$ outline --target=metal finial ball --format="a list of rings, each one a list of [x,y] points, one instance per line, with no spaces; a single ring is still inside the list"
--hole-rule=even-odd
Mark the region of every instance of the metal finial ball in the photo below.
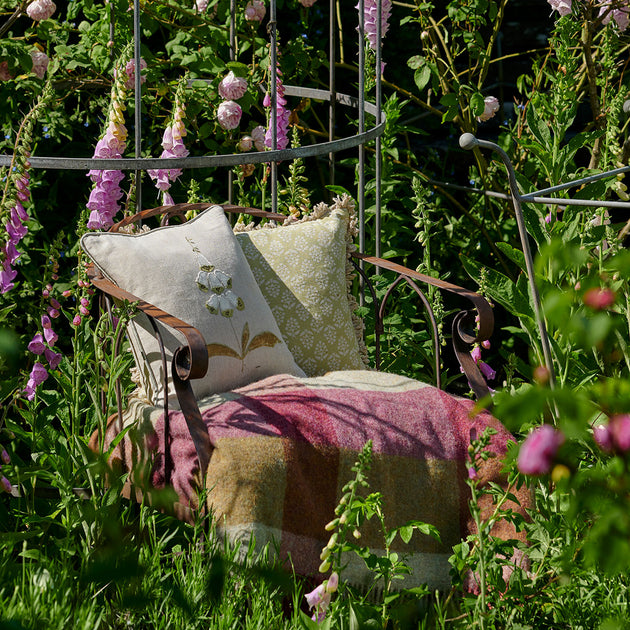
[[[469,150],[473,148],[478,145],[478,140],[473,134],[469,133],[465,133],[460,136],[459,140],[459,144],[462,149]]]

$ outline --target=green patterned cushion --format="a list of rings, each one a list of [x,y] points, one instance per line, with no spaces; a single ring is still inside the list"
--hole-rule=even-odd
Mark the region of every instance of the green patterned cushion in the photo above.
[[[365,347],[362,340],[362,321],[354,315],[355,302],[348,290],[351,279],[351,265],[347,256],[356,228],[353,200],[346,195],[336,199],[330,208],[324,204],[317,205],[312,215],[298,221],[290,217],[282,227],[265,226],[261,229],[237,232],[237,237],[262,292],[270,306],[284,339],[296,362],[308,376],[319,376],[329,371],[364,369],[367,363]]]

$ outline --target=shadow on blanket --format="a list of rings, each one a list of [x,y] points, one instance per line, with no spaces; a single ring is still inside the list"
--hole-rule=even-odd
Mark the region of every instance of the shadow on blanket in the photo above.
[[[430,537],[416,534],[407,546],[397,538],[391,550],[405,556],[413,574],[396,585],[400,588],[427,584],[432,589],[450,588],[449,561],[453,546],[475,530],[468,508],[469,496],[466,461],[471,432],[480,435],[488,425],[496,430],[489,449],[494,455],[481,464],[478,477],[482,484],[493,482],[505,486],[501,461],[512,435],[494,418],[486,412],[470,417],[474,402],[458,398],[425,384],[392,374],[365,371],[331,373],[317,378],[299,378],[285,375],[275,376],[225,394],[214,395],[199,402],[213,448],[206,481],[207,505],[216,520],[217,530],[246,549],[253,534],[259,547],[271,542],[299,575],[317,575],[320,551],[330,537],[323,527],[333,518],[344,484],[355,475],[351,470],[367,440],[373,440],[373,460],[369,477],[370,491],[382,493],[388,526],[396,527],[412,519],[434,524],[441,534],[441,544]],[[135,399],[125,415],[125,426],[133,426],[109,458],[120,471],[150,469],[150,485],[155,488],[164,487],[164,418],[160,410]],[[170,412],[170,450],[173,466],[171,482],[181,502],[175,509],[179,517],[188,520],[199,505],[195,482],[198,471],[194,448],[182,412]],[[367,586],[369,577],[359,558],[353,558],[341,577],[360,588]],[[367,523],[360,541],[377,552],[384,545],[374,524]],[[511,522],[499,521],[492,532],[498,538],[524,540],[524,532],[516,532]],[[532,500],[525,488],[513,491],[520,504],[509,502],[504,506],[524,515]],[[102,441],[105,451],[117,433],[113,422],[109,423],[104,441],[94,434],[90,444],[97,452]],[[493,514],[492,498],[484,495],[481,506],[485,515]]]

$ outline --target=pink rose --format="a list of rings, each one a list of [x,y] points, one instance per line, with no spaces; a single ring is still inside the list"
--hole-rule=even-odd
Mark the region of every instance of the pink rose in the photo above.
[[[247,80],[241,77],[237,77],[231,70],[219,84],[218,89],[219,95],[226,100],[237,100],[244,96],[247,90]]]
[[[243,136],[239,142],[238,147],[239,151],[244,152],[250,151],[252,149],[254,142],[252,136]]]
[[[43,52],[37,50],[32,52],[31,51],[32,65],[32,71],[39,79],[43,79],[48,67],[49,63],[49,59],[47,55]]]
[[[492,118],[500,108],[499,102],[497,98],[493,96],[489,96],[484,99],[484,112],[480,116],[476,117],[479,122],[484,122]]]
[[[251,136],[254,142],[255,148],[259,151],[265,151],[265,137],[266,133],[264,127],[260,126],[255,127],[251,132]]]
[[[251,0],[245,7],[244,15],[246,20],[250,21],[254,21],[261,22],[264,18],[266,14],[266,9],[263,0]]]
[[[242,114],[242,109],[237,103],[231,100],[221,102],[217,110],[217,119],[221,127],[226,130],[234,129],[239,126]]]
[[[33,21],[41,21],[50,18],[54,13],[56,9],[55,3],[51,0],[34,0],[26,9],[27,14]]]
[[[525,440],[521,446],[519,453],[517,462],[519,470],[524,474],[533,475],[540,475],[548,473],[551,467],[554,458],[559,448],[564,441],[564,437],[562,433],[549,425],[544,424],[533,431]]]

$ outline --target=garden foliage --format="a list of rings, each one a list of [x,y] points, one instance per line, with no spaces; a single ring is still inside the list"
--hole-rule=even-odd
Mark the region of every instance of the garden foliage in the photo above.
[[[142,157],[171,157],[258,152],[270,147],[268,4],[264,0],[236,1],[234,49],[230,49],[230,16],[228,0],[141,1],[141,65],[132,61],[133,15],[128,0],[0,0],[0,151],[13,157],[1,170],[0,207],[0,481],[6,492],[0,502],[0,627],[136,627],[408,627],[617,628],[627,623],[630,555],[630,255],[624,250],[630,226],[626,207],[574,206],[570,200],[629,201],[623,172],[557,192],[567,204],[524,203],[524,220],[536,256],[535,277],[550,338],[553,366],[545,366],[504,166],[485,150],[459,151],[457,137],[466,131],[494,141],[509,154],[524,194],[626,166],[629,158],[628,0],[453,1],[448,3],[383,1],[383,110],[388,120],[382,140],[382,228],[375,234],[375,147],[366,152],[367,248],[379,237],[384,257],[479,290],[493,302],[498,326],[492,341],[472,352],[494,390],[493,411],[519,440],[505,465],[512,482],[530,484],[538,506],[528,523],[501,508],[507,496],[500,488],[478,488],[474,466],[486,455],[487,435],[471,443],[469,484],[473,500],[486,491],[496,503],[496,514],[527,530],[529,543],[517,561],[470,505],[480,533],[453,549],[453,592],[391,594],[389,586],[406,570],[403,557],[376,558],[360,544],[360,524],[369,517],[381,522],[385,544],[395,536],[438,535],[428,523],[412,522],[397,530],[386,530],[378,481],[369,479],[369,447],[348,484],[349,506],[340,507],[328,551],[335,573],[319,586],[288,579],[250,549],[245,565],[234,563],[235,549],[208,547],[204,520],[192,529],[147,506],[131,506],[119,497],[120,486],[104,487],[107,465],[89,452],[87,438],[115,409],[116,381],[130,389],[131,354],[114,352],[126,322],[121,312],[114,332],[97,313],[77,239],[88,229],[102,229],[137,209],[138,184],[132,172],[32,169],[30,157],[133,157],[136,71],[140,71]],[[359,45],[367,54],[367,99],[373,99],[377,0],[365,0],[366,40],[357,44],[355,3],[336,2],[337,58],[328,59],[325,0],[278,0],[278,147],[304,145],[327,136],[327,110],[314,100],[287,96],[284,85],[322,86],[334,61],[339,83],[357,90]],[[261,162],[227,169],[160,169],[142,174],[142,206],[198,200],[270,208],[269,166]],[[357,154],[343,151],[337,157],[335,186],[329,188],[327,161],[280,163],[279,209],[298,216],[332,192],[356,191]],[[403,295],[386,319],[386,327],[398,335],[387,343],[383,368],[432,381],[431,340],[412,296]],[[340,582],[342,552],[358,553],[385,587],[377,604]],[[535,5],[537,40],[530,47],[504,44],[504,34]],[[444,344],[453,303],[430,291]],[[466,396],[468,386],[447,357],[439,368],[447,385]],[[358,122],[344,111],[336,130],[339,135],[354,135]],[[53,499],[33,492],[43,486],[56,490]],[[167,492],[155,496],[158,505],[172,500]],[[86,487],[92,492],[87,500],[74,490]],[[369,319],[369,295],[362,313]]]

